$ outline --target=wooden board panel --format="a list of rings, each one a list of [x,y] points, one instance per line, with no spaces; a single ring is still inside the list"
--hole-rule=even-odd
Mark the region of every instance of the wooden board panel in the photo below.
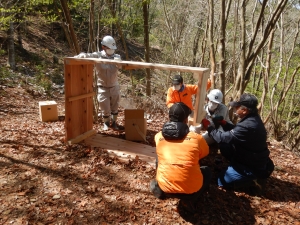
[[[113,152],[115,154],[119,157],[124,158],[128,158],[129,155],[133,160],[137,155],[141,160],[142,160],[149,163],[152,165],[156,164],[155,163],[156,155],[156,149],[157,148],[146,145],[121,139],[108,136],[100,134],[97,134],[92,136],[85,139],[85,144],[89,145],[93,147],[98,147],[106,149],[109,151]]]
[[[165,64],[145,63],[146,62],[125,61],[121,60],[121,61],[105,59],[93,58],[79,58],[67,57],[69,58],[65,58],[65,64],[68,65],[74,65],[91,64],[102,63],[109,64],[113,64],[121,66],[133,66],[140,69],[146,68],[155,69],[166,70],[182,72],[198,72],[202,73],[209,70],[208,68],[194,67],[184,66]]]
[[[66,141],[73,139],[82,134],[92,129],[93,123],[93,97],[89,95],[85,98],[79,98],[77,99],[73,97],[84,95],[93,91],[93,65],[85,65],[74,65],[70,66],[65,64],[65,115],[66,137]],[[73,99],[73,101],[68,101],[68,99]]]

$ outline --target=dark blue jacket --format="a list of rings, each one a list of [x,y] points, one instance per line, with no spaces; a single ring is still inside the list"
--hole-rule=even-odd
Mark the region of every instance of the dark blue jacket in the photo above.
[[[246,166],[255,171],[264,170],[269,160],[269,156],[270,152],[267,146],[267,133],[263,123],[259,115],[255,113],[256,114],[249,114],[235,125],[228,123],[223,127],[225,132],[221,132],[215,129],[211,131],[210,136],[218,143],[222,143],[231,144],[235,150],[232,161]]]

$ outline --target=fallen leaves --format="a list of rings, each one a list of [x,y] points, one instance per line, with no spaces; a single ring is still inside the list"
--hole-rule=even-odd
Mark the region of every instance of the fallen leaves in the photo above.
[[[299,220],[300,208],[299,178],[300,162],[299,157],[282,149],[276,144],[272,149],[271,156],[274,160],[277,168],[267,185],[268,190],[267,195],[261,198],[249,196],[242,192],[233,192],[217,188],[215,172],[211,185],[210,192],[204,196],[197,205],[198,210],[194,215],[182,214],[177,209],[178,199],[169,199],[162,201],[154,198],[149,191],[149,181],[155,177],[155,170],[141,161],[139,157],[131,158],[124,163],[104,149],[91,148],[82,144],[69,146],[64,144],[64,121],[49,123],[40,122],[38,118],[38,99],[30,99],[30,104],[25,104],[22,99],[28,99],[25,92],[21,97],[10,92],[9,98],[2,97],[0,101],[7,110],[2,112],[6,116],[1,120],[0,141],[0,224],[100,224],[104,225],[119,224],[226,224],[297,224]],[[155,120],[148,124],[147,139],[152,139],[154,135],[160,128],[163,121]],[[213,157],[209,155],[204,164],[213,167]],[[57,100],[60,108],[64,108],[64,102]],[[124,137],[111,131],[110,135],[116,135],[120,138]],[[100,124],[95,124],[95,129],[99,130]],[[153,145],[153,139],[148,142]],[[19,110],[22,106],[27,109]]]

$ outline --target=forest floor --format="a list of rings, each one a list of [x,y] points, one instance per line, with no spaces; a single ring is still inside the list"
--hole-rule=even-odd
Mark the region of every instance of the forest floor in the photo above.
[[[122,224],[126,225],[167,224],[219,224],[260,224],[264,225],[273,224],[300,224],[300,157],[285,149],[280,143],[270,140],[269,145],[271,155],[276,167],[272,175],[267,181],[266,192],[262,197],[254,196],[242,191],[226,191],[218,189],[216,180],[219,171],[214,162],[216,152],[212,150],[210,154],[200,162],[204,165],[209,166],[214,173],[209,192],[204,194],[197,204],[197,209],[195,213],[189,213],[177,208],[178,204],[178,199],[157,200],[149,191],[149,181],[155,177],[155,168],[137,158],[124,161],[109,154],[106,149],[92,148],[83,144],[66,145],[64,121],[50,122],[41,122],[39,118],[39,101],[50,100],[47,96],[33,91],[23,85],[9,85],[5,83],[0,83],[0,224],[34,224],[38,225],[47,224],[67,225],[75,224],[94,225]],[[36,60],[42,60],[51,73],[52,59],[52,53],[58,54],[58,58],[73,54],[58,39],[61,33],[57,32],[53,34],[53,27],[40,27],[37,19],[35,24],[28,23],[28,29],[23,41],[23,58],[18,55],[18,66],[23,68],[27,67],[30,74],[30,66],[35,66]],[[163,123],[167,121],[167,115],[161,114],[151,115],[152,121],[147,124],[147,144],[154,146],[153,136],[162,128]],[[101,121],[94,124],[94,129],[99,133],[124,139],[124,133],[117,133],[110,130],[106,132],[101,131]],[[59,114],[64,116],[64,95],[57,93],[51,99],[57,101]],[[123,109],[120,107],[120,114],[119,123],[124,125]],[[1,67],[6,64],[7,59],[5,55],[0,58]],[[5,41],[5,34],[0,34],[1,41]],[[5,45],[0,44],[1,49],[6,49]],[[64,70],[61,65],[60,72]],[[19,84],[24,82],[15,81]],[[25,73],[23,77],[29,76]]]
[[[177,209],[178,199],[157,200],[149,191],[149,181],[155,177],[155,168],[135,158],[124,162],[110,155],[105,149],[97,148],[92,148],[83,144],[65,145],[65,138],[64,121],[50,122],[41,122],[39,118],[39,111],[38,102],[44,100],[43,96],[36,97],[21,87],[0,86],[0,204],[0,224],[118,224],[264,224],[300,224],[300,158],[285,149],[278,143],[271,141],[269,146],[276,169],[267,182],[266,193],[260,197],[237,191],[226,191],[218,189],[216,179],[218,173],[214,164],[215,152],[211,152],[209,156],[202,160],[202,164],[210,167],[213,172],[213,178],[209,192],[203,195],[197,204],[197,211],[193,214]],[[148,123],[147,139],[153,147],[153,135],[159,131],[166,119],[163,117]],[[93,128],[99,133],[105,134],[124,139],[124,135],[111,131],[105,133],[100,130],[101,123],[96,123]],[[64,96],[58,96],[55,100],[58,105],[58,109],[60,116],[64,111]],[[120,114],[124,113],[120,108]],[[120,119],[120,125],[124,122]]]

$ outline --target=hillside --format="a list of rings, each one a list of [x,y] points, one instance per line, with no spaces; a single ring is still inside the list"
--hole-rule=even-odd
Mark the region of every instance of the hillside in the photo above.
[[[277,142],[270,140],[269,146],[276,169],[267,183],[266,192],[263,196],[254,196],[244,191],[225,191],[218,188],[216,182],[216,177],[220,168],[216,167],[214,163],[216,152],[211,149],[211,154],[200,162],[213,170],[213,178],[209,192],[204,195],[197,205],[198,213],[192,214],[184,211],[178,206],[178,200],[172,199],[161,201],[154,198],[149,192],[148,184],[155,176],[155,169],[138,159],[130,159],[125,162],[109,154],[106,149],[94,148],[80,144],[66,146],[64,138],[64,121],[45,123],[39,120],[38,102],[51,99],[57,102],[60,116],[64,114],[64,95],[59,91],[52,92],[48,95],[38,89],[32,84],[24,82],[24,78],[34,76],[40,73],[34,60],[39,59],[44,70],[50,74],[62,75],[63,71],[62,57],[73,55],[59,37],[59,33],[51,33],[52,26],[40,27],[36,24],[31,24],[23,43],[24,50],[17,49],[18,55],[18,70],[20,74],[12,79],[1,80],[0,87],[0,196],[0,224],[7,224],[163,224],[300,224],[300,158],[294,154],[286,150]],[[159,131],[166,119],[166,115],[162,116],[152,115],[153,121],[148,124],[147,139],[150,145],[154,145],[153,138],[154,134]],[[104,133],[100,130],[101,122],[94,124],[94,128],[97,132],[124,139],[124,134],[111,131]],[[3,70],[7,57],[4,53],[1,57],[1,68]],[[120,108],[120,123],[124,122],[122,115],[124,108]],[[58,63],[52,63],[55,56],[59,59]],[[5,39],[2,33],[0,39],[5,44]],[[158,99],[162,96],[152,96]],[[126,74],[122,79],[126,80]]]

